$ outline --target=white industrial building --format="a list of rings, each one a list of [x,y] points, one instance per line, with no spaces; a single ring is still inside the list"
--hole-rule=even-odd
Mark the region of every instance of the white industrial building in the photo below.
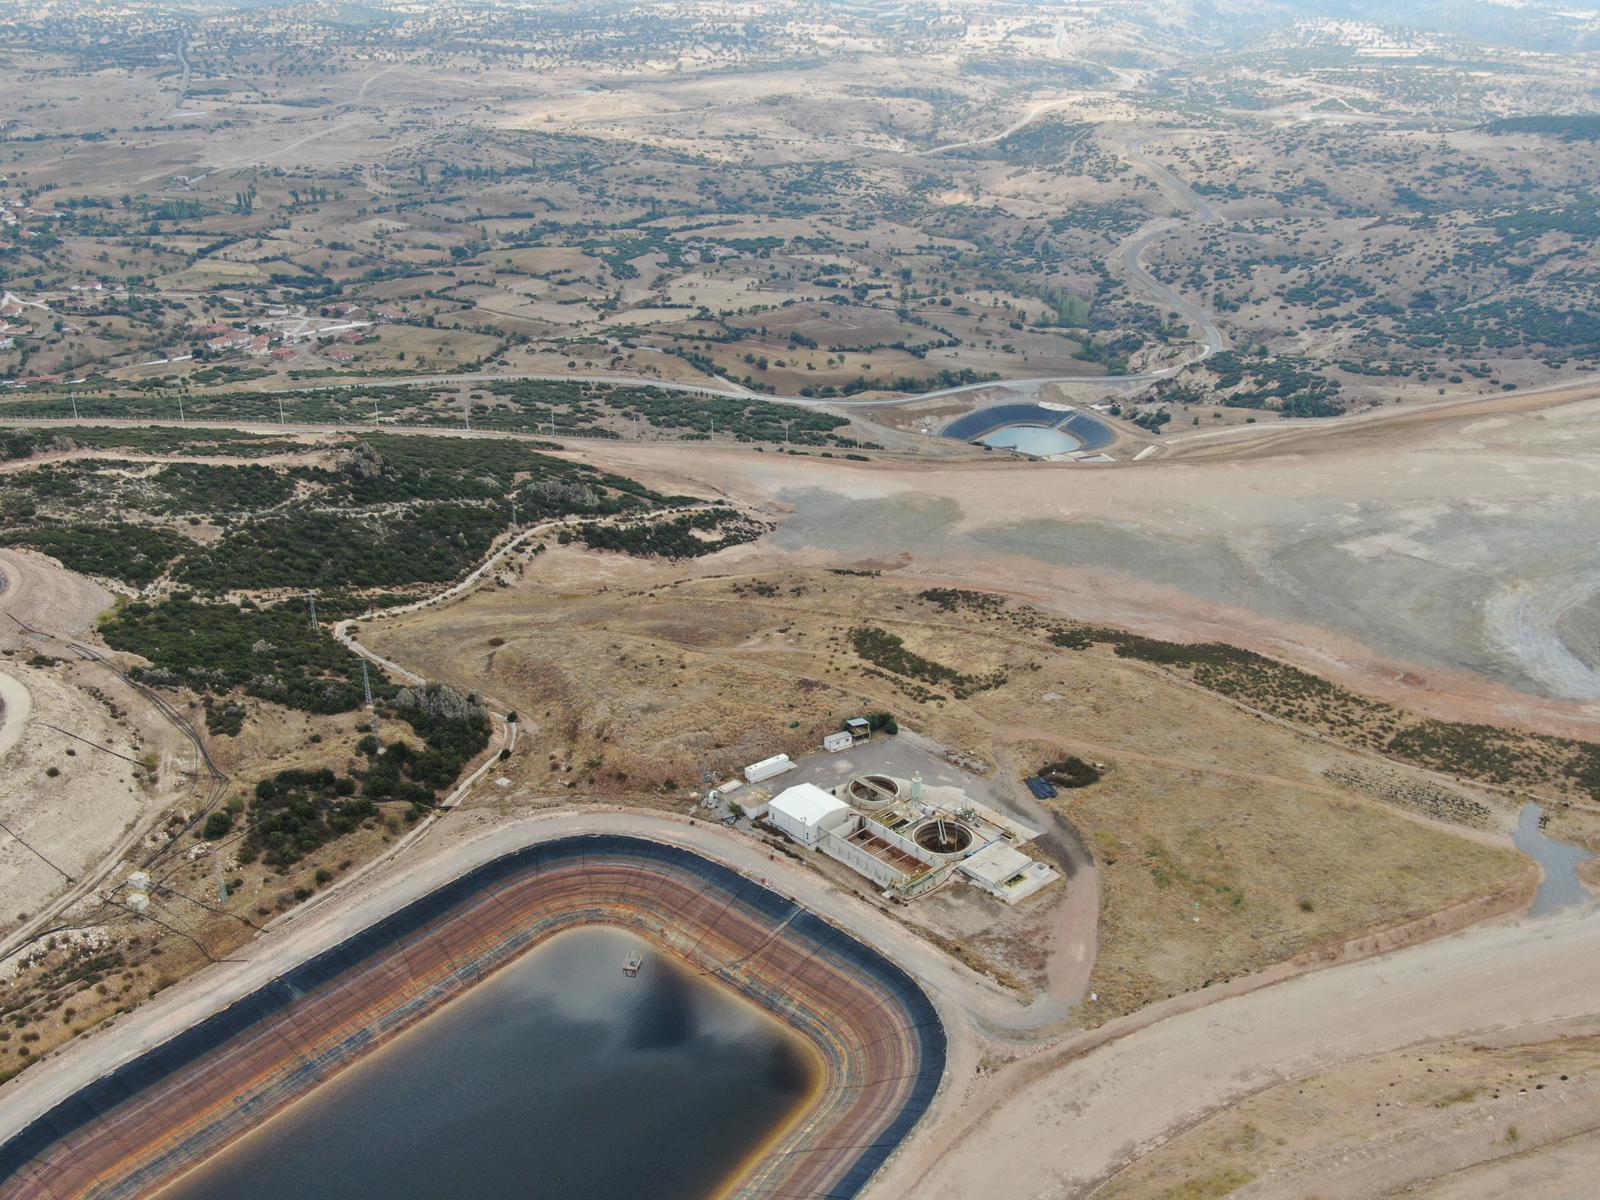
[[[828,831],[849,821],[854,813],[849,806],[818,786],[808,783],[801,783],[785,790],[772,799],[767,808],[766,819],[777,829],[796,842],[809,848],[814,848]]]

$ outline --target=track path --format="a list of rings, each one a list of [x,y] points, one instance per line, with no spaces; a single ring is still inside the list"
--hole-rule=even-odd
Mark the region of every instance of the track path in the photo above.
[[[962,1128],[945,1130],[937,1155],[910,1153],[891,1166],[870,1193],[876,1197],[917,1195],[927,1200],[961,1200],[988,1192],[1002,1162],[1007,1194],[1027,1199],[1081,1196],[1108,1173],[1205,1114],[1261,1089],[1323,1068],[1427,1041],[1521,1028],[1600,1013],[1600,922],[1590,909],[1579,915],[1479,929],[1375,959],[1330,969],[1171,1017],[1101,1045],[1119,1023],[995,1074],[967,1104]]]
[[[1148,156],[1142,139],[1128,144],[1128,156],[1137,169],[1151,179],[1174,206],[1186,211],[1187,216],[1157,218],[1147,222],[1122,242],[1112,256],[1112,267],[1119,270],[1129,282],[1144,292],[1166,311],[1180,312],[1190,324],[1191,332],[1198,335],[1198,353],[1189,361],[1199,362],[1228,348],[1228,340],[1210,311],[1155,277],[1142,262],[1142,255],[1157,237],[1187,225],[1197,229],[1217,223],[1220,219],[1213,207],[1171,171]]]
[[[27,688],[13,676],[0,672],[0,760],[20,741],[32,709],[32,698]]]

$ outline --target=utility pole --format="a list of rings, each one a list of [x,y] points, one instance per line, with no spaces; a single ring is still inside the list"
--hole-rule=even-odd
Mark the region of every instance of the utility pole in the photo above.
[[[309,628],[315,631],[318,627],[318,622],[315,604],[315,593],[308,593],[309,617]]]
[[[79,419],[78,411],[76,401],[76,397],[75,392],[71,394],[71,399],[73,416],[74,422]]]
[[[280,419],[280,425],[286,425],[287,423],[285,416],[283,402],[281,394],[277,396],[277,403]]]
[[[518,504],[514,495],[511,499],[511,503],[513,514],[513,520],[512,524],[514,529],[518,527]]]
[[[176,393],[180,415],[180,423],[186,423],[182,398],[182,393],[181,390]]]
[[[380,725],[371,690],[367,661],[363,658],[361,662],[365,705],[371,713],[371,733],[375,740],[379,740]]]

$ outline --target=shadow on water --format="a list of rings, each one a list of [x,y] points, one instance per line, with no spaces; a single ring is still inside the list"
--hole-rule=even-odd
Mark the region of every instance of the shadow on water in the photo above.
[[[692,972],[630,932],[591,926],[562,933],[514,962],[159,1194],[161,1200],[295,1200],[333,1195],[345,1200],[434,1200],[467,1195],[477,1200],[608,1200],[635,1196],[661,1200],[701,1200],[811,1094],[810,1059],[794,1035],[742,998]],[[632,954],[641,967],[633,978],[621,970]]]
[[[1530,911],[1530,916],[1542,916],[1581,904],[1590,899],[1590,895],[1578,876],[1578,866],[1596,856],[1590,851],[1553,840],[1542,831],[1543,810],[1539,805],[1529,802],[1520,810],[1518,824],[1513,834],[1513,842],[1519,850],[1531,857],[1543,867],[1543,876]]]
[[[624,1042],[631,1050],[667,1049],[684,1046],[696,1035],[696,1012],[689,979],[680,971],[659,969],[643,973],[637,982],[645,993],[644,1002],[632,1005]]]

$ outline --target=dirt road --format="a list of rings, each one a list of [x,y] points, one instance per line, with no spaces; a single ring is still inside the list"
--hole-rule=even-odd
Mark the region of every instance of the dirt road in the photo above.
[[[930,1200],[963,1200],[992,1191],[996,1177],[1004,1177],[1007,1194],[1025,1200],[1078,1196],[1130,1157],[1153,1147],[1200,1116],[1268,1085],[1357,1058],[1431,1040],[1600,1014],[1600,920],[1591,909],[1577,916],[1481,929],[1376,959],[1328,970],[1171,1018],[1085,1053],[1088,1037],[989,1076],[965,1107],[961,1118],[934,1137],[923,1137],[878,1180],[869,1195],[885,1199],[916,1194]]]
[[[887,1169],[868,1195],[887,1198],[913,1194],[962,1200],[991,1187],[997,1163],[1004,1163],[1009,1192],[1026,1198],[1079,1195],[1117,1165],[1209,1111],[1274,1082],[1410,1043],[1600,1013],[1600,918],[1581,916],[1481,929],[1388,956],[1332,969],[1157,1020],[1139,1013],[984,1076],[947,1087],[921,1133]],[[184,982],[97,1037],[80,1042],[28,1073],[27,1087],[0,1106],[0,1139],[106,1069],[177,1032],[302,959],[481,862],[531,841],[595,832],[624,832],[681,845],[726,863],[870,941],[918,978],[941,1011],[951,1032],[951,1081],[970,1080],[979,1048],[971,1028],[1026,1029],[1037,1024],[1034,1012],[917,938],[888,916],[752,841],[711,826],[668,815],[587,811],[530,818],[496,827],[485,817],[467,817],[408,852],[401,868],[298,910],[242,952],[243,962],[218,964]]]
[[[13,676],[0,672],[0,760],[19,742],[32,710],[31,695],[25,686]]]
[[[1138,170],[1151,179],[1174,206],[1185,211],[1186,216],[1157,218],[1147,222],[1121,242],[1108,263],[1154,300],[1158,306],[1183,315],[1198,343],[1198,353],[1190,362],[1201,361],[1228,348],[1228,340],[1210,311],[1155,277],[1142,261],[1143,253],[1158,236],[1186,225],[1199,227],[1215,223],[1219,218],[1213,207],[1171,171],[1147,155],[1142,141],[1134,140],[1127,147],[1128,157]],[[1161,373],[1172,373],[1172,368],[1164,368]]]

